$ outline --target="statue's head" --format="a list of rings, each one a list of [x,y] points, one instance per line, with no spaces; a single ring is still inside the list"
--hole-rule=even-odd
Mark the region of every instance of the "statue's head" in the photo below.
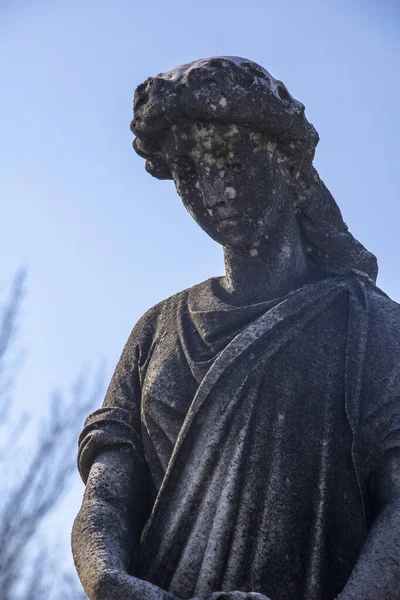
[[[257,246],[262,238],[268,238],[282,223],[282,215],[297,215],[298,225],[310,254],[310,261],[327,271],[340,272],[356,268],[376,278],[376,259],[349,233],[335,202],[312,165],[318,134],[306,118],[304,106],[292,97],[284,85],[272,77],[265,69],[251,61],[235,57],[219,57],[196,61],[146,80],[135,92],[134,113],[131,129],[136,136],[133,147],[146,161],[147,172],[160,179],[173,179],[184,204],[196,221],[211,237],[224,246],[250,248]],[[324,235],[311,236],[306,233],[316,229]]]

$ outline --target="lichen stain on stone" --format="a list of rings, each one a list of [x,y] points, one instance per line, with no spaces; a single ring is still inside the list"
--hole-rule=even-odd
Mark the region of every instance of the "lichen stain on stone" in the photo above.
[[[229,128],[225,135],[226,137],[230,137],[231,136],[236,135],[239,133],[239,129],[237,125],[236,124],[232,124]]]
[[[229,199],[234,199],[236,196],[236,190],[232,187],[227,187],[224,192],[225,197]]]

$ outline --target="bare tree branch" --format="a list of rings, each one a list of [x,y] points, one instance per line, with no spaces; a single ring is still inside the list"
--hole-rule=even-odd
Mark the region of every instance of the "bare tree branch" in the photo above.
[[[48,416],[41,424],[35,447],[29,454],[29,458],[22,467],[21,475],[13,484],[6,497],[0,498],[0,599],[5,600],[33,600],[41,598],[59,598],[65,600],[80,600],[86,597],[72,575],[61,571],[58,564],[52,565],[49,552],[43,549],[37,551],[35,561],[29,565],[29,550],[34,546],[38,531],[44,520],[65,494],[72,474],[75,470],[75,449],[77,437],[85,417],[93,408],[103,389],[103,380],[100,370],[92,379],[94,384],[88,385],[88,375],[83,373],[75,381],[69,394],[57,392],[50,397]],[[14,279],[9,299],[0,315],[0,428],[7,431],[6,442],[0,449],[0,468],[6,473],[10,455],[15,458],[14,454],[19,451],[16,442],[21,439],[23,428],[29,422],[26,415],[19,416],[14,423],[11,417],[12,394],[15,372],[11,358],[26,274],[21,270]],[[59,588],[54,595],[50,589]]]
[[[26,273],[24,269],[20,269],[16,275],[12,284],[9,298],[0,317],[0,425],[4,423],[10,411],[10,394],[12,389],[15,372],[7,363],[11,356],[12,345],[15,336],[17,319],[20,309],[24,293],[24,288],[26,277]]]

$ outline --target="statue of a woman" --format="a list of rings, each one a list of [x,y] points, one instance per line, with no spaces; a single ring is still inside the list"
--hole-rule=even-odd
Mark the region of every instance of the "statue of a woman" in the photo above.
[[[377,260],[349,233],[335,202],[312,165],[318,134],[304,116],[304,106],[291,97],[284,85],[255,63],[231,56],[197,61],[147,80],[135,93],[134,148],[146,161],[147,171],[161,179],[173,179],[184,205],[199,225],[224,248],[226,274],[174,295],[146,312],[132,331],[112,379],[102,408],[88,417],[79,444],[79,468],[87,487],[83,504],[74,526],[73,547],[75,562],[85,590],[92,600],[255,599],[266,600],[400,600],[400,307],[375,286]]]

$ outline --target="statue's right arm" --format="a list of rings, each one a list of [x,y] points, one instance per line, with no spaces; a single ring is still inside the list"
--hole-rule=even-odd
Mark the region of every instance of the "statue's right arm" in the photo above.
[[[129,448],[115,448],[104,452],[95,459],[88,478],[82,507],[75,520],[72,535],[72,545],[75,564],[84,588],[90,600],[177,600],[173,595],[152,584],[129,575],[131,564],[131,558],[139,541],[142,523],[146,516],[146,494],[143,489],[140,470],[135,467],[134,456]],[[269,600],[265,595],[233,591],[231,592],[214,592],[206,600]]]
[[[151,511],[155,491],[145,457],[141,437],[141,394],[140,366],[145,361],[153,340],[157,321],[157,314],[153,309],[141,318],[129,337],[110,383],[102,408],[94,412],[87,419],[79,440],[78,466],[86,488],[81,509],[75,520],[72,535],[72,546],[75,564],[83,586],[90,600],[110,600],[117,597],[126,600],[172,600],[173,596],[148,583],[131,576],[132,562],[137,550],[142,529]]]
[[[132,557],[139,541],[141,528],[148,511],[146,493],[143,486],[143,473],[130,448],[125,446],[106,450],[96,458],[90,470],[81,510],[77,516],[73,527],[72,544],[74,559],[82,584],[90,600],[110,600],[114,598],[124,598],[124,600],[173,600],[173,596],[151,584],[129,575]]]

